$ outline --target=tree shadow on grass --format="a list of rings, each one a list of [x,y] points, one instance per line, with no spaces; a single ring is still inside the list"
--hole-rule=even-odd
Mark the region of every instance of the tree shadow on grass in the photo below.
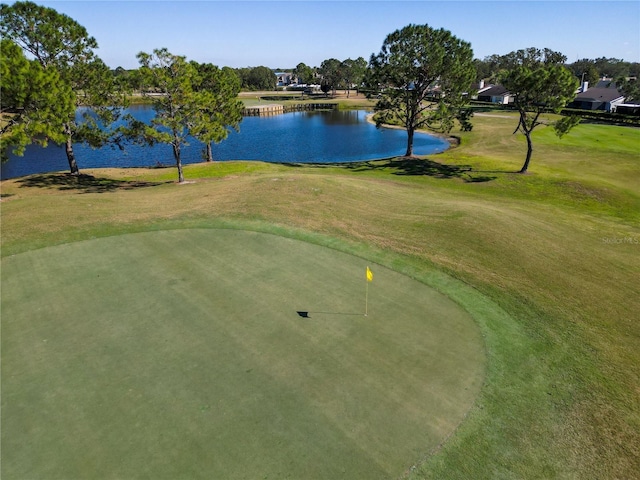
[[[277,164],[284,166],[295,168],[299,167],[330,168],[340,167],[355,172],[386,170],[392,175],[407,176],[429,176],[443,179],[460,178],[467,183],[480,183],[495,180],[497,176],[493,174],[516,173],[505,171],[474,171],[470,165],[447,165],[426,158],[412,157],[392,157],[384,159],[345,163],[286,163],[282,162]]]
[[[369,161],[350,164],[346,167],[353,171],[358,171],[389,170],[393,175],[406,176],[427,176],[444,179],[460,178],[467,183],[479,183],[492,181],[498,176],[487,174],[500,173],[507,173],[505,172],[490,172],[474,171],[470,165],[450,165],[437,162],[427,158],[407,157],[395,157],[373,162]]]
[[[168,182],[129,181],[106,178],[100,178],[84,174],[77,175],[54,173],[49,174],[38,174],[29,176],[17,181],[22,187],[33,188],[57,188],[58,190],[67,191],[75,190],[79,193],[106,193],[121,190],[130,190],[158,186]]]

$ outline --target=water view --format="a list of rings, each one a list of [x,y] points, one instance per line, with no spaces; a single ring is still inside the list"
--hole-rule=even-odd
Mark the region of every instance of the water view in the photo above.
[[[295,112],[267,117],[245,117],[241,123],[239,132],[232,131],[226,140],[213,146],[214,159],[219,161],[234,160],[257,160],[271,162],[298,163],[339,163],[390,157],[404,154],[406,147],[406,131],[399,129],[377,128],[365,119],[369,112],[362,110],[348,111],[313,111]],[[85,145],[75,145],[74,149],[80,170],[88,168],[108,168],[170,166],[175,165],[170,146],[162,144],[151,147],[130,145],[123,151],[109,147],[94,150]],[[33,145],[28,147],[23,157],[10,156],[9,161],[1,165],[1,179],[13,178],[29,174],[68,170],[68,164],[63,146],[50,145],[47,149]],[[414,141],[414,154],[425,155],[445,151],[449,145],[445,139],[425,134],[416,134]],[[182,164],[202,162],[203,144],[192,138],[189,146],[182,148]],[[150,106],[134,106],[129,109],[130,113],[140,120],[149,121],[155,114]]]

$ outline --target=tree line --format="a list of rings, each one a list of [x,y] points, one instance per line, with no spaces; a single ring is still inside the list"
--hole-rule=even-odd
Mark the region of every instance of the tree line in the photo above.
[[[19,156],[29,143],[45,145],[50,141],[65,145],[71,175],[79,172],[73,149],[73,144],[86,143],[95,147],[110,145],[121,148],[128,142],[149,145],[160,143],[170,146],[177,165],[179,182],[183,181],[181,150],[191,135],[205,144],[204,158],[212,161],[211,144],[225,140],[230,130],[239,128],[243,103],[236,98],[241,89],[271,89],[275,87],[275,74],[265,66],[243,69],[234,69],[190,61],[163,48],[137,54],[140,68],[135,70],[109,69],[95,53],[97,42],[84,28],[68,16],[29,1],[21,1],[12,5],[0,4],[0,26],[2,57],[0,82],[2,87],[0,129],[4,157],[8,147]],[[512,93],[520,116],[515,132],[521,132],[527,139],[527,156],[521,172],[527,172],[532,152],[531,132],[540,125],[552,125],[559,137],[569,132],[579,120],[569,116],[553,122],[544,119],[543,113],[560,111],[575,95],[579,80],[574,71],[567,67],[565,55],[546,49],[529,48],[480,62],[474,59],[471,44],[458,38],[447,30],[412,24],[387,35],[378,54],[372,54],[368,62],[364,58],[340,60],[330,58],[314,69],[300,62],[292,72],[300,83],[319,83],[325,94],[334,89],[365,85],[377,95],[376,122],[401,124],[407,131],[407,157],[413,156],[413,135],[420,127],[447,134],[457,125],[463,130],[470,130],[472,113],[468,105],[473,83],[478,78],[493,77]],[[148,125],[124,113],[133,91],[139,92],[151,102],[156,114]]]
[[[342,61],[332,58],[324,60],[320,66],[310,66],[300,62],[295,68],[275,70],[290,73],[298,85],[289,88],[304,90],[303,85],[318,85],[325,94],[331,91],[335,94],[336,89],[346,90],[348,97],[351,89],[366,90],[370,83],[370,71],[368,63],[362,56],[355,60],[349,58]],[[564,65],[582,82],[587,82],[593,88],[601,79],[607,78],[624,94],[627,101],[632,102],[640,100],[640,94],[636,80],[640,74],[640,62],[627,62],[619,59],[602,57],[595,59],[583,59]],[[482,59],[473,59],[476,83],[482,80],[492,83],[499,83],[501,73],[517,65],[528,50],[530,55],[539,49],[531,48],[526,50],[515,51],[505,55],[491,55]],[[232,68],[238,78],[243,91],[269,91],[277,88],[277,80],[272,69],[265,66]],[[119,66],[112,73],[122,81],[125,81],[130,89],[135,92],[141,90],[141,77],[138,69],[126,70]]]
[[[365,80],[368,64],[362,56],[354,60],[349,58],[342,61],[332,58],[323,61],[319,67],[311,67],[301,62],[293,69],[276,69],[275,71],[290,73],[297,85],[318,85],[325,93],[339,89],[347,90],[348,94],[350,90],[362,85]],[[273,91],[277,86],[277,79],[273,69],[266,66],[258,66],[229,69],[238,77],[242,91]],[[142,87],[140,69],[127,70],[118,66],[113,72],[114,76],[125,82],[132,91],[140,91]]]

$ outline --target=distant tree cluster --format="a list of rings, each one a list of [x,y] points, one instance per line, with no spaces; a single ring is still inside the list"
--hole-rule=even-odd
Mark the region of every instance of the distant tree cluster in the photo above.
[[[247,90],[274,90],[276,86],[276,78],[274,72],[269,67],[263,66],[259,66],[257,67],[253,67],[236,69],[235,71],[241,82],[241,88]]]
[[[323,61],[317,71],[320,81],[322,91],[326,94],[330,91],[335,92],[339,88],[347,91],[348,98],[351,89],[361,86],[367,73],[368,62],[362,57],[358,57],[355,61],[350,58],[340,61],[334,58],[327,59]]]
[[[640,76],[640,63],[636,62],[627,62],[620,59],[600,57],[595,59],[582,59],[566,65],[573,72],[575,76],[581,78],[585,73],[585,80],[589,81],[591,84],[595,84],[600,78],[608,78],[615,79],[632,77],[636,77]]]
[[[297,79],[298,84],[307,85],[315,83],[316,73],[316,69],[308,66],[304,63],[300,62],[295,68],[292,73]]]
[[[336,89],[342,89],[347,91],[348,97],[351,90],[360,86],[364,80],[368,65],[364,58],[360,57],[355,60],[349,58],[343,61],[332,58],[323,61],[319,67],[311,67],[301,62],[293,69],[279,69],[291,73],[295,83],[301,85],[320,84],[323,91],[327,94],[331,91],[335,93]],[[277,83],[277,79],[273,70],[264,66],[240,68],[234,70],[240,80],[242,89],[250,91],[267,90],[275,90]]]

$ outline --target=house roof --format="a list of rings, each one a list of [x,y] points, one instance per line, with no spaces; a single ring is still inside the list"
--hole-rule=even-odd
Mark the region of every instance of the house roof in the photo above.
[[[498,96],[507,95],[508,93],[507,89],[501,85],[494,85],[489,88],[479,92],[482,96]]]
[[[585,101],[591,101],[610,102],[624,97],[617,89],[613,88],[597,88],[590,88],[584,92],[579,93],[575,98],[576,100]]]
[[[481,93],[487,90],[492,87],[492,85],[483,83],[482,81],[481,83],[476,83],[471,86],[472,90],[476,90],[479,93]]]

